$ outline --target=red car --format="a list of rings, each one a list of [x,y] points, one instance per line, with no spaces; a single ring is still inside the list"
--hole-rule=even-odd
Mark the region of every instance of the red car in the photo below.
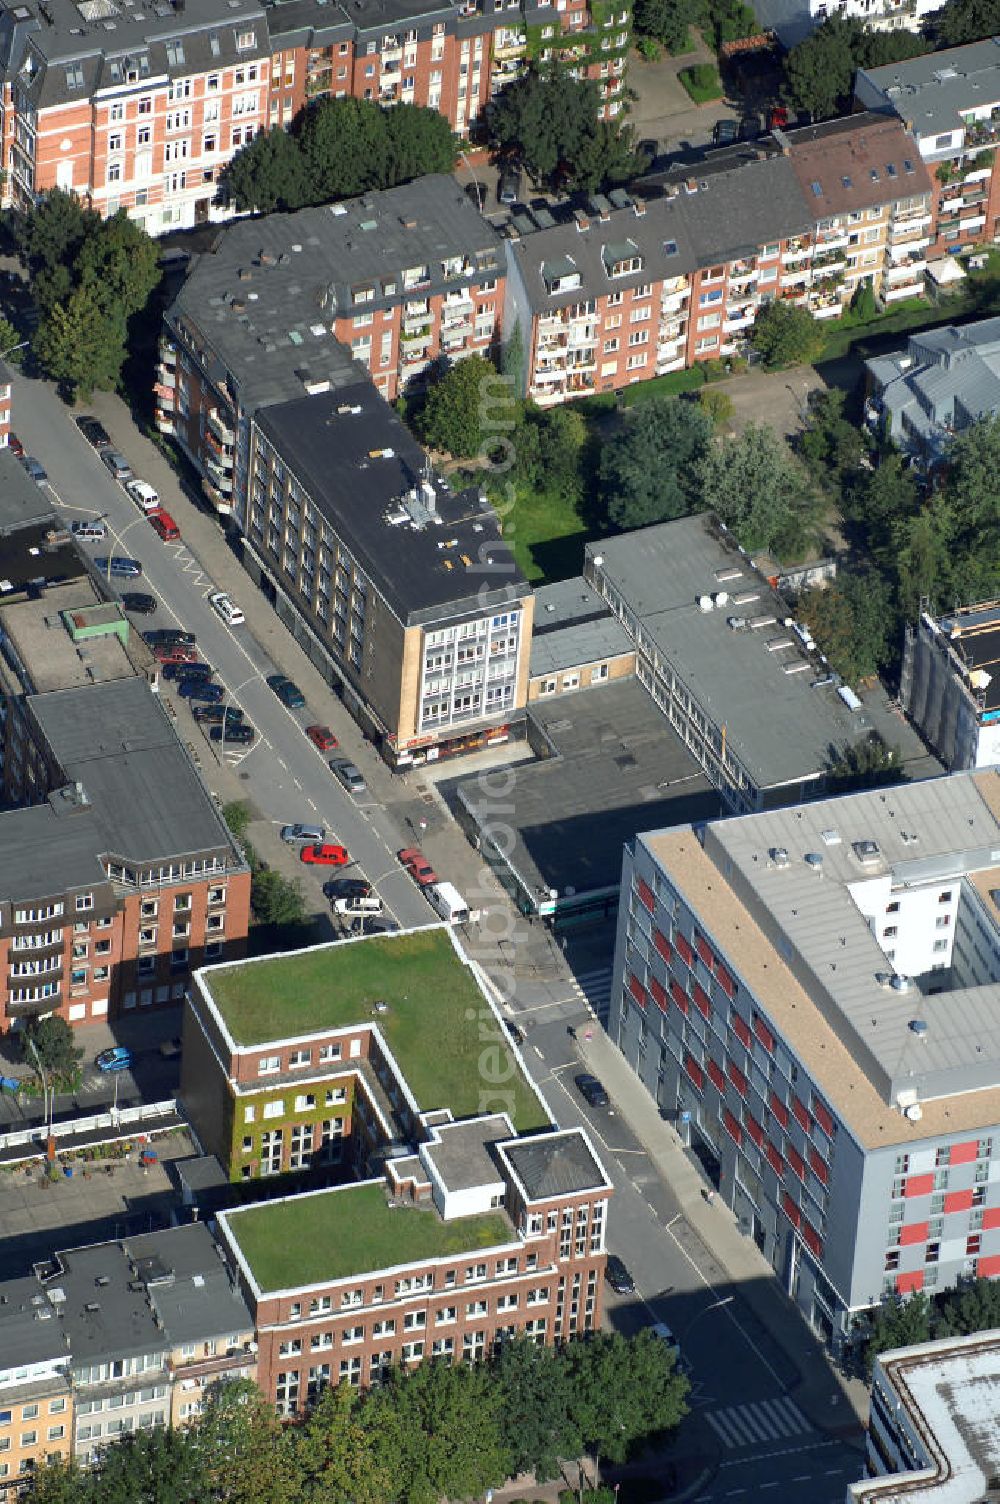
[[[349,864],[350,858],[347,849],[340,845],[328,844],[316,844],[303,847],[300,852],[300,858],[303,863],[341,867]]]
[[[339,745],[337,739],[328,727],[320,725],[312,725],[305,728],[305,734],[321,752],[337,749]]]
[[[23,445],[14,432],[8,432],[7,446],[13,455],[19,459],[23,457],[24,453]]]
[[[198,662],[198,654],[196,648],[190,645],[174,644],[161,644],[154,646],[151,650],[155,658],[161,663],[166,664],[171,663],[175,664],[194,663]]]
[[[427,860],[417,848],[404,848],[397,852],[398,859],[421,888],[427,886],[438,881],[437,875]]]
[[[181,537],[180,529],[172,517],[165,509],[157,508],[147,514],[150,523],[163,541],[180,541]]]

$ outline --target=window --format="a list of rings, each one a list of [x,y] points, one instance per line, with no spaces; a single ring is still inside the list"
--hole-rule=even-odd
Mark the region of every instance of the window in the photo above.
[[[280,1056],[273,1056],[261,1057],[258,1063],[258,1075],[261,1075],[279,1072],[281,1063]]]
[[[92,909],[94,905],[93,894],[84,894],[78,895],[75,901],[75,907],[78,912]],[[110,166],[109,168],[109,176],[110,174]]]

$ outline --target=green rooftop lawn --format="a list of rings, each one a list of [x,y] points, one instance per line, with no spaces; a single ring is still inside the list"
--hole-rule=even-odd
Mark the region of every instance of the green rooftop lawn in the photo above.
[[[511,1226],[502,1215],[491,1213],[443,1222],[434,1209],[412,1206],[390,1208],[381,1185],[360,1186],[256,1206],[230,1214],[229,1225],[261,1291],[281,1290],[455,1254],[460,1255],[512,1242]]]
[[[497,1061],[496,1025],[471,971],[459,961],[447,934],[438,928],[397,937],[379,937],[245,964],[211,973],[210,992],[235,1042],[247,1045],[374,1021],[383,1034],[421,1110],[450,1107],[456,1118],[508,1109],[519,1133],[547,1125],[542,1107],[501,1040],[504,1057]],[[387,1012],[373,1016],[373,1004],[379,1000],[389,1004]],[[507,1080],[495,1079],[506,1074],[508,1060],[515,1072]]]

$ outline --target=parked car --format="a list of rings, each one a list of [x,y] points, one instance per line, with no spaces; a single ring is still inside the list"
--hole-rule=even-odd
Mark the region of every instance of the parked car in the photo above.
[[[170,514],[162,508],[158,508],[147,513],[151,525],[163,541],[177,542],[181,540],[180,529]]]
[[[31,479],[41,486],[47,485],[48,480],[47,473],[38,459],[30,455],[23,455],[21,462]]]
[[[332,905],[335,913],[342,916],[356,916],[361,915],[372,916],[381,914],[383,910],[382,900],[376,894],[370,894],[334,899]]]
[[[353,762],[345,758],[336,758],[329,761],[329,767],[347,791],[355,795],[365,793],[367,787],[362,773]]]
[[[715,145],[720,146],[732,144],[738,140],[739,134],[739,127],[737,121],[727,117],[717,121],[713,129],[713,141]]]
[[[609,1105],[609,1098],[606,1090],[598,1078],[588,1073],[582,1073],[575,1076],[574,1080],[578,1090],[591,1107],[603,1107]]]
[[[323,886],[323,895],[332,901],[346,899],[368,897],[372,891],[372,884],[365,879],[353,878],[329,879]]]
[[[521,173],[519,168],[512,166],[503,169],[500,174],[498,182],[497,193],[498,202],[502,205],[512,205],[520,200],[521,190]]]
[[[623,1260],[613,1253],[609,1253],[606,1258],[605,1277],[614,1292],[618,1294],[632,1294],[636,1291],[634,1281]]]
[[[81,415],[74,420],[81,433],[93,447],[98,449],[111,444],[110,436],[101,422],[91,415]]]
[[[525,1032],[517,1025],[509,1020],[504,1020],[504,1026],[508,1035],[515,1045],[519,1047],[525,1042]]]
[[[211,678],[212,670],[210,666],[199,661],[196,650],[187,645],[164,645],[153,649],[153,655],[163,666],[161,670],[162,675],[166,680],[179,679],[189,670],[205,678]]]
[[[286,676],[281,674],[276,674],[267,677],[266,682],[287,708],[294,709],[303,708],[305,704],[305,698],[298,686]]]
[[[321,725],[312,725],[305,728],[305,734],[320,752],[336,749],[340,745],[329,727]]]
[[[7,447],[15,457],[19,459],[23,458],[24,452],[23,444],[14,432],[8,432]]]
[[[103,521],[95,518],[91,520],[79,520],[72,522],[71,531],[75,537],[88,541],[96,541],[104,539],[108,533]]]
[[[98,1069],[107,1073],[116,1073],[129,1069],[132,1064],[132,1053],[127,1047],[119,1045],[102,1050],[95,1058],[95,1063]]]
[[[231,725],[223,724],[212,726],[210,730],[210,736],[213,741],[225,741],[231,744],[241,744],[250,745],[255,741],[256,731],[249,723],[244,723]]]
[[[196,634],[182,629],[168,628],[149,630],[143,634],[144,639],[150,647],[161,646],[194,646],[196,642]]]
[[[225,693],[223,686],[198,676],[185,676],[179,681],[178,690],[180,697],[190,700],[196,700],[215,704],[222,703]]]
[[[132,479],[126,486],[127,493],[143,512],[149,514],[159,508],[159,497],[155,489],[145,481],[141,479]]]
[[[123,484],[133,478],[133,473],[126,459],[119,451],[109,448],[101,451],[101,458],[111,473],[115,480]]]
[[[209,595],[208,599],[210,604],[223,621],[230,626],[243,624],[246,620],[244,612],[234,603],[228,593],[221,591],[216,591]]]
[[[202,704],[194,707],[193,712],[194,717],[197,722],[220,726],[224,724],[229,728],[238,725],[242,725],[244,719],[242,709],[236,705]]]
[[[325,841],[326,829],[322,824],[314,823],[291,823],[282,827],[280,834],[281,840],[287,844],[292,844],[298,841],[305,841],[315,844],[321,844]]]
[[[95,558],[94,563],[96,568],[101,571],[115,576],[133,578],[141,576],[143,572],[143,567],[140,561],[126,556],[112,556],[110,560],[106,557]]]
[[[437,875],[428,861],[417,848],[404,848],[397,852],[398,860],[408,871],[419,886],[425,887],[438,881]]]
[[[339,866],[344,866],[349,864],[351,860],[347,849],[342,846],[333,844],[316,844],[304,846],[300,851],[300,859],[304,864]]]
[[[152,595],[140,592],[124,592],[121,597],[122,604],[126,611],[136,614],[145,615],[153,614],[157,607],[156,598]]]
[[[485,212],[486,202],[486,192],[484,187],[476,180],[465,185],[464,190],[467,195],[480,213]]]
[[[782,129],[788,126],[789,118],[787,107],[781,104],[774,104],[767,110],[767,130]]]

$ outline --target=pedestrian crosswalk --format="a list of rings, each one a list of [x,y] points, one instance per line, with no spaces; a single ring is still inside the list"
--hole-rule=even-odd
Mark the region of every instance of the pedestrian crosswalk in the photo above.
[[[813,1428],[793,1400],[786,1396],[705,1412],[705,1418],[725,1448],[730,1449],[754,1446],[810,1432]]]
[[[611,1000],[612,970],[611,965],[601,968],[584,972],[574,978],[571,984],[573,991],[601,1017],[606,1017]]]

